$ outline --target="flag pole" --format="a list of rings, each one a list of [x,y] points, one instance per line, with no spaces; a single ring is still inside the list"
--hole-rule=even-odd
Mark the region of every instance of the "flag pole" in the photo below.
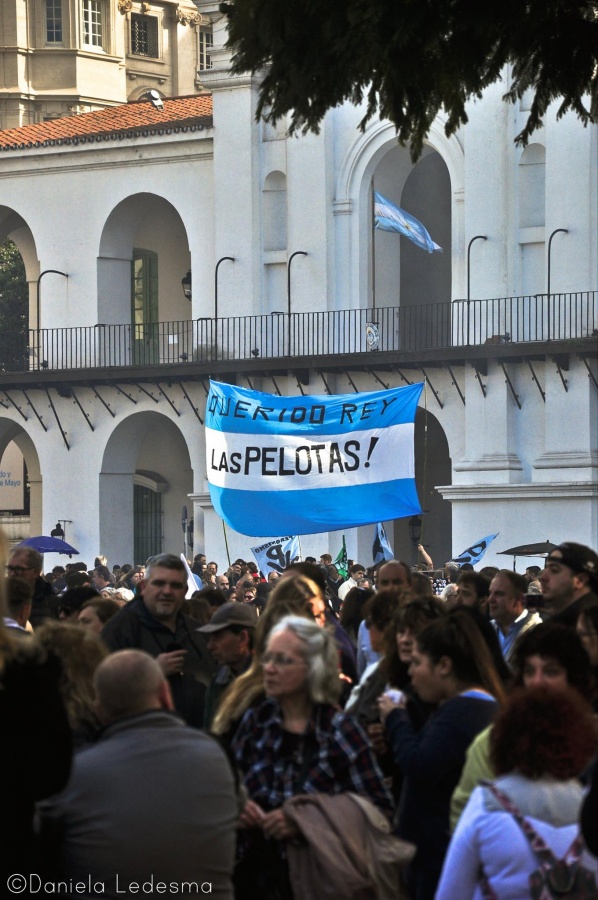
[[[425,509],[427,485],[427,463],[428,441],[428,421],[427,398],[427,391],[428,383],[427,376],[424,375],[424,455],[423,492],[423,506],[422,511],[424,514],[422,517],[422,526],[420,538],[420,541],[423,546],[424,543],[425,519]]]
[[[371,222],[372,244],[372,309],[376,310],[376,266],[375,243],[375,200],[374,179],[372,175],[370,191],[371,201]]]
[[[230,568],[231,564],[230,554],[229,549],[226,531],[225,524],[224,520],[222,519],[223,534],[224,536],[226,550],[229,568]]]

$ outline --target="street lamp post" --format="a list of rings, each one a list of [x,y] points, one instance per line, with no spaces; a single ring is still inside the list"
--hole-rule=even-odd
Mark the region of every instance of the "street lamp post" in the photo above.
[[[547,290],[548,308],[547,312],[548,320],[548,340],[551,340],[551,247],[554,236],[559,233],[568,233],[568,229],[562,228],[558,228],[552,232],[549,238],[548,245],[547,274]]]
[[[288,325],[288,356],[291,356],[291,308],[292,310],[291,301],[291,265],[294,258],[299,255],[305,256],[309,255],[304,251],[294,251],[288,259],[287,268],[287,303]]]
[[[41,300],[40,282],[43,276],[50,273],[59,274],[68,279],[68,274],[58,270],[49,269],[41,272],[37,280],[36,312],[36,328],[39,332],[40,328]]]
[[[470,257],[472,244],[478,240],[487,240],[487,235],[476,235],[469,241],[467,249],[467,346],[470,346]]]
[[[217,320],[218,318],[218,271],[220,266],[223,261],[229,261],[234,262],[236,258],[229,256],[224,256],[218,260],[215,268],[214,281],[214,319]]]
[[[292,261],[297,255],[308,256],[307,252],[303,251],[295,251],[290,255],[287,265],[287,310],[289,317],[291,314],[291,267]]]
[[[38,364],[40,364],[40,353],[41,339],[40,335],[41,299],[41,289],[40,284],[43,276],[51,273],[58,274],[68,279],[68,274],[59,270],[49,269],[41,272],[37,279],[36,302],[36,346],[34,351],[37,355],[38,359]],[[42,361],[41,363],[42,367],[47,367],[47,362]]]

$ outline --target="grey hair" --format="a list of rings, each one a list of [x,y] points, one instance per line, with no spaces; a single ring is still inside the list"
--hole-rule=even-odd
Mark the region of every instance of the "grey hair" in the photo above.
[[[153,568],[163,568],[171,570],[182,571],[187,579],[187,570],[182,560],[177,555],[166,553],[155,556],[149,558],[145,566],[145,577],[148,581]]]
[[[43,555],[33,548],[26,546],[17,546],[13,547],[10,554],[12,558],[13,553],[24,553],[30,566],[36,569],[38,574],[41,572],[43,565]]]
[[[336,704],[341,690],[341,684],[339,676],[339,652],[334,637],[328,630],[301,616],[290,615],[283,618],[271,631],[268,640],[268,645],[275,635],[288,631],[294,634],[303,644],[303,656],[308,666],[307,687],[309,698],[314,703]]]

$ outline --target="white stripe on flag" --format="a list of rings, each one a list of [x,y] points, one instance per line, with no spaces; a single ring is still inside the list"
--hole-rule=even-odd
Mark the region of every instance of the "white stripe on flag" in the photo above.
[[[216,487],[258,491],[268,490],[270,477],[272,490],[293,491],[320,488],[346,487],[366,483],[372,484],[414,477],[414,458],[413,454],[414,426],[412,422],[384,428],[321,436],[313,435],[248,434],[219,431],[205,427],[208,481]]]

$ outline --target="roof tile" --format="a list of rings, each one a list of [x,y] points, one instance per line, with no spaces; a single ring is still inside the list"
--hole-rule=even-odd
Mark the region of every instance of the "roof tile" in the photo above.
[[[150,131],[154,133],[170,126],[175,127],[212,125],[212,94],[202,94],[185,97],[163,99],[163,109],[158,109],[149,101],[137,101],[117,106],[13,129],[0,130],[0,150],[20,149],[38,147],[50,142],[69,143],[104,138],[125,133]]]

